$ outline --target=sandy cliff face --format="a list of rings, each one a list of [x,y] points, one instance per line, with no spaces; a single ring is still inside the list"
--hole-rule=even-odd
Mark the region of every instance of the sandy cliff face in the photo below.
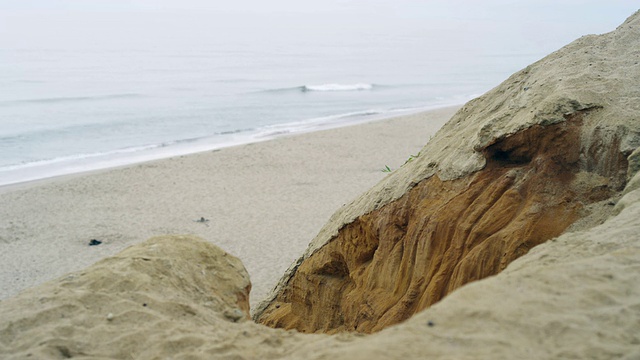
[[[464,284],[496,274],[533,247],[563,233],[573,222],[598,208],[597,203],[616,196],[626,186],[628,157],[640,143],[640,35],[637,14],[616,31],[605,35],[585,37],[515,74],[498,87],[464,106],[422,151],[420,155],[348,207],[341,209],[313,242],[308,250],[283,278],[270,299],[259,307],[255,318],[263,324],[306,332],[377,331],[406,319],[436,302]]]

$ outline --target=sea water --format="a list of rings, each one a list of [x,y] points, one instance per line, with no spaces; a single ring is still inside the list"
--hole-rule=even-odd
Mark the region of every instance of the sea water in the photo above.
[[[466,102],[495,86],[513,72],[542,57],[543,53],[526,51],[503,53],[487,51],[472,54],[454,45],[437,47],[426,44],[425,33],[399,38],[357,38],[349,41],[280,43],[276,46],[262,43],[218,43],[207,46],[166,48],[154,46],[91,48],[79,49],[60,47],[24,47],[0,48],[0,185],[9,184],[264,140],[285,134],[312,131]]]

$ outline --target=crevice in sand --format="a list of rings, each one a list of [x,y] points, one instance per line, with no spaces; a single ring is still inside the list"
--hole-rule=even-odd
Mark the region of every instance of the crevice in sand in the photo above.
[[[403,321],[440,300],[453,291],[467,283],[494,275],[535,246],[561,234],[577,220],[586,215],[585,206],[612,197],[625,185],[627,161],[619,152],[619,146],[600,146],[604,132],[587,129],[590,133],[589,141],[584,141],[584,118],[599,108],[589,108],[565,115],[565,122],[545,126],[535,125],[494,141],[478,151],[486,158],[486,167],[466,177],[446,182],[435,175],[420,182],[399,199],[360,217],[340,230],[338,235],[302,262],[284,287],[264,310],[254,316],[257,322],[272,327],[298,330],[305,333],[350,331],[370,333]],[[607,133],[607,140],[615,143],[616,134]]]

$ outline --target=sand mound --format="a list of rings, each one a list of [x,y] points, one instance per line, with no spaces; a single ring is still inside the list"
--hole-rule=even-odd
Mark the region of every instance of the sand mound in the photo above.
[[[151,239],[140,245],[129,248],[118,255],[101,261],[83,271],[70,274],[0,303],[0,315],[3,325],[0,331],[0,350],[10,348],[17,358],[68,358],[86,355],[122,358],[133,358],[184,351],[199,341],[189,335],[192,322],[216,329],[222,322],[247,320],[249,316],[248,296],[251,287],[247,273],[239,260],[207,242],[192,237],[178,236],[166,236]]]

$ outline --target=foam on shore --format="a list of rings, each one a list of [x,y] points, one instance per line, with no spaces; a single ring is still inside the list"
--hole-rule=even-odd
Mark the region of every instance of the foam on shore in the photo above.
[[[0,187],[5,186],[60,176],[112,168],[201,152],[260,142],[280,137],[354,125],[432,110],[440,109],[460,105],[443,104],[419,108],[375,109],[353,112],[255,128],[227,131],[201,137],[173,141],[154,144],[145,144],[106,151],[101,151],[57,157],[10,165],[0,166]]]

